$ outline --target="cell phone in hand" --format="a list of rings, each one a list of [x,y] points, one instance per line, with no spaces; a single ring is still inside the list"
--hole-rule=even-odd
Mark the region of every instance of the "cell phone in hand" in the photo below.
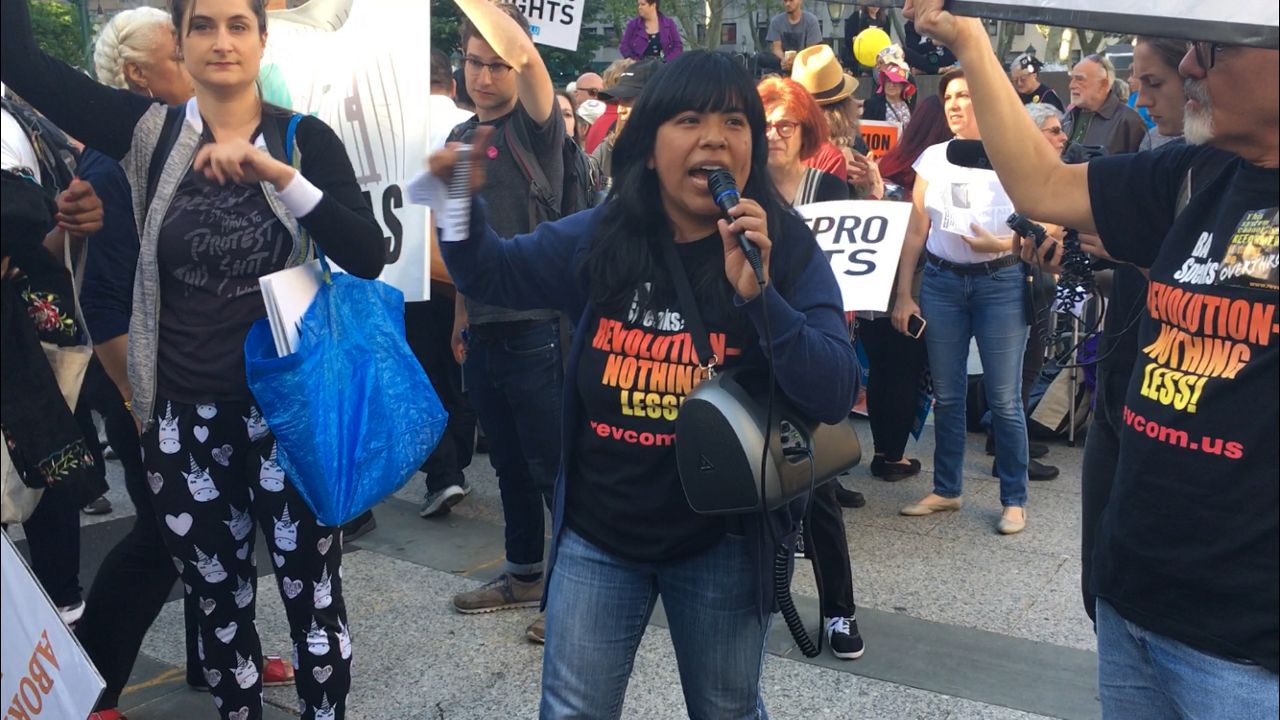
[[[914,313],[908,317],[907,326],[907,334],[912,337],[918,339],[921,337],[927,324],[924,318],[918,314]]]

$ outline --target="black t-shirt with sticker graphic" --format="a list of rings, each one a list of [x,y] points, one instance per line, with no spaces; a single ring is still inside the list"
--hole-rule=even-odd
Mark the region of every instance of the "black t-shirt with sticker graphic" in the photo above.
[[[1235,158],[1177,214],[1178,193],[1187,169],[1217,150],[1191,146],[1094,160],[1089,167],[1090,196],[1101,239],[1111,256],[1151,269],[1145,309],[1139,332],[1139,352],[1126,397],[1115,486],[1100,522],[1092,584],[1127,620],[1213,654],[1257,663],[1276,673],[1280,667],[1280,524],[1278,360],[1278,266],[1280,170],[1260,168]]]
[[[726,531],[723,519],[695,513],[688,504],[677,473],[675,455],[675,421],[682,401],[702,378],[692,340],[673,292],[654,295],[642,312],[634,301],[629,311],[615,315],[595,314],[582,330],[588,334],[579,359],[577,385],[582,407],[582,425],[576,429],[575,456],[568,465],[566,521],[577,533],[614,555],[641,562],[670,560],[689,556],[715,545]],[[713,350],[726,368],[739,361],[748,338],[706,307],[699,307]],[[723,274],[723,243],[718,234],[676,247],[687,274],[692,278],[711,264]]]
[[[243,343],[251,324],[266,315],[259,285],[259,277],[285,268],[293,246],[292,236],[271,209],[260,185],[230,184],[223,186],[190,169],[178,187],[160,230],[157,252],[161,292],[156,390],[161,396],[185,403],[251,400],[245,373]]]

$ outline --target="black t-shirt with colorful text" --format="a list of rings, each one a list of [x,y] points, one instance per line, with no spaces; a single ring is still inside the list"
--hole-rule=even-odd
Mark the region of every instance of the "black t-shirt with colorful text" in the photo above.
[[[1134,623],[1214,654],[1257,663],[1276,673],[1280,667],[1280,524],[1278,359],[1280,238],[1280,170],[1257,167],[1236,157],[1178,213],[1178,195],[1187,171],[1215,149],[1187,147],[1094,160],[1089,167],[1090,196],[1099,233],[1107,250],[1118,259],[1151,269],[1138,340],[1139,351],[1126,397],[1116,482],[1100,523],[1092,582],[1094,590]]]
[[[675,458],[675,421],[684,398],[705,377],[674,293],[656,293],[645,303],[640,298],[653,286],[646,284],[626,311],[615,315],[595,313],[583,328],[586,335],[578,366],[577,386],[582,409],[573,458],[568,462],[566,523],[578,533],[609,552],[638,562],[684,558],[715,545],[726,530],[722,519],[695,513],[688,504],[678,476]],[[721,367],[731,367],[740,361],[747,338],[707,307],[698,307],[714,353],[721,359]],[[711,264],[723,277],[723,244],[718,234],[676,247],[687,274],[692,278]]]

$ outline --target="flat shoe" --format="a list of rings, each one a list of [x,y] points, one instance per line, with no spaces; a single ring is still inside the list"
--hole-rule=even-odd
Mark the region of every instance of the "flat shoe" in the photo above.
[[[915,503],[905,506],[900,510],[900,514],[906,516],[927,516],[938,512],[953,511],[959,510],[963,504],[962,498],[941,498],[941,499],[926,503]]]
[[[894,482],[918,474],[922,468],[919,460],[913,458],[908,460],[908,464],[894,463],[883,461],[878,464],[873,460],[870,470],[871,474],[887,482]]]
[[[1013,520],[1002,515],[996,526],[997,532],[1002,535],[1010,535],[1022,532],[1026,526],[1026,511],[1024,508],[1023,513],[1023,518],[1019,520]]]

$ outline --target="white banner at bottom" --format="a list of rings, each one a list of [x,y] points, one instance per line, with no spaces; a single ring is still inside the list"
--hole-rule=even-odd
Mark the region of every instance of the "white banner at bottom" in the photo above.
[[[67,627],[63,623],[51,601],[36,581],[26,563],[17,552],[8,536],[4,535],[0,559],[0,633],[3,639],[0,663],[0,700],[3,704],[0,716],[28,720],[46,719],[56,720],[86,718],[92,710],[105,686],[103,680]]]

